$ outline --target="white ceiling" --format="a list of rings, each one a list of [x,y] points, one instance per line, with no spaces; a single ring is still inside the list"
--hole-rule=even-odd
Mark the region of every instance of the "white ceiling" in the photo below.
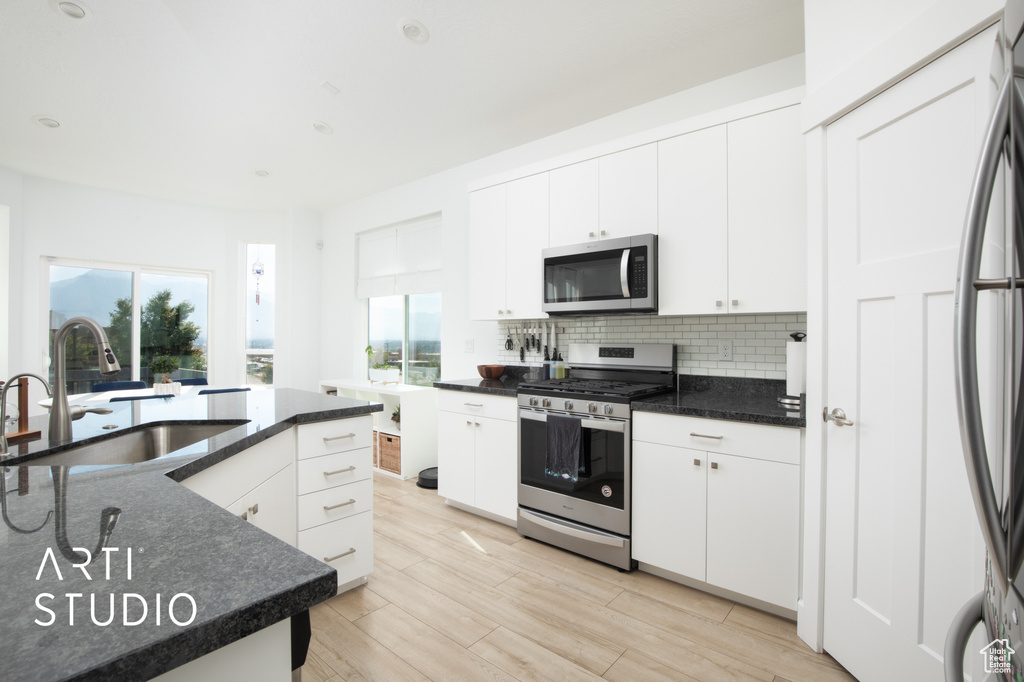
[[[802,0],[81,0],[88,16],[75,21],[56,9],[58,0],[3,0],[0,4],[0,164],[27,174],[208,205],[245,208],[330,207],[498,152],[706,82],[804,51]],[[429,29],[429,42],[416,45],[402,36],[400,21],[417,19]],[[38,115],[55,118],[61,127],[51,130],[33,122]],[[327,122],[335,131],[327,136],[312,129],[315,121]],[[322,85],[326,80],[340,91],[333,95]],[[256,177],[254,169],[268,169],[268,177]]]

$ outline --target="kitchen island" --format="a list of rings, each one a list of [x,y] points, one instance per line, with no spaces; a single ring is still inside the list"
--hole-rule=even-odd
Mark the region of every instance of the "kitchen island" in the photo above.
[[[336,594],[336,569],[270,535],[178,483],[300,424],[351,418],[381,410],[378,404],[287,389],[195,397],[113,403],[111,415],[90,414],[74,424],[75,440],[69,445],[50,446],[45,439],[15,446],[5,461],[4,525],[0,529],[0,570],[6,590],[0,609],[4,654],[0,677],[6,680],[150,679],[273,626],[279,631],[289,618]],[[61,469],[32,465],[32,460],[158,423],[207,423],[212,421],[235,426],[218,435],[155,460],[126,466],[69,468],[63,495],[54,495]],[[101,517],[117,519],[105,545],[100,542]],[[86,568],[76,567],[86,551],[95,557]],[[31,424],[46,433],[45,416]]]

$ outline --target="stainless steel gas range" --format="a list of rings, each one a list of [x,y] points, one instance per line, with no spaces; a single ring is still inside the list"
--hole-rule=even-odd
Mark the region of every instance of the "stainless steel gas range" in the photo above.
[[[519,533],[628,571],[636,566],[631,556],[631,401],[674,389],[674,346],[670,344],[574,344],[569,346],[569,378],[521,384],[518,392],[519,450],[518,514],[517,525]]]

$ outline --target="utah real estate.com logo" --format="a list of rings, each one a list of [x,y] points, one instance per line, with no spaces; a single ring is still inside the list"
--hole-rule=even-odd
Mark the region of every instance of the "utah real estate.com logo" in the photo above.
[[[1010,656],[1016,652],[1009,645],[1008,639],[995,639],[979,651],[984,657],[984,672],[987,674],[1011,674]]]

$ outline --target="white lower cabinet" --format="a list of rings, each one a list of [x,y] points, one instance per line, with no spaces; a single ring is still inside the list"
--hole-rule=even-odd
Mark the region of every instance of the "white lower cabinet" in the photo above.
[[[274,536],[331,565],[338,571],[338,586],[352,584],[372,572],[372,438],[372,416],[362,415],[353,418],[300,425],[272,437],[183,481],[183,485]]]
[[[373,569],[372,482],[372,417],[367,415],[351,419],[302,425],[297,426],[297,453],[299,473],[297,487],[298,533],[297,548],[331,565],[337,570],[339,586],[352,583],[368,575]]]
[[[511,522],[515,521],[517,505],[517,406],[515,398],[442,390],[439,394],[438,435],[438,491],[440,495],[452,501],[483,511]]]
[[[799,530],[800,431],[790,428],[639,412],[634,413],[632,541],[633,558],[645,564],[795,612],[798,590]]]

